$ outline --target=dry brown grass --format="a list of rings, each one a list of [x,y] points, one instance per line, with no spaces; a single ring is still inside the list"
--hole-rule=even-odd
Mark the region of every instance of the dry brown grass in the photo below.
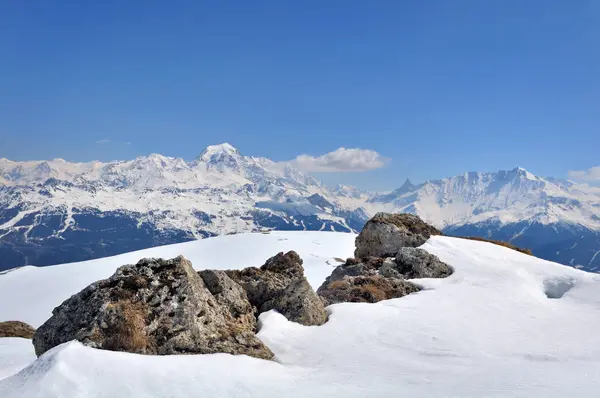
[[[328,289],[343,289],[349,287],[349,283],[342,280],[340,280],[338,281],[331,282],[328,286]]]
[[[460,237],[460,238],[478,241],[486,242],[494,244],[508,248],[525,254],[532,255],[532,253],[530,249],[526,249],[520,248],[510,243],[502,241],[494,240],[478,237],[471,236],[469,237]]]
[[[0,322],[0,337],[19,337],[28,339],[32,339],[35,332],[35,329],[29,325],[23,322],[19,321],[7,321],[5,322]]]
[[[381,289],[381,287],[374,284],[366,284],[352,289],[352,296],[359,297],[363,299],[367,302],[373,303],[388,299],[386,292]]]
[[[406,229],[412,233],[422,235],[426,237],[433,235],[444,235],[441,231],[429,224],[425,223],[421,218],[415,215],[407,213],[395,213],[391,214],[385,213],[378,213],[368,222],[385,223],[391,223],[402,229]]]
[[[327,303],[350,302],[358,302],[375,303],[383,300],[400,297],[418,291],[418,287],[407,282],[403,281],[394,281],[378,276],[360,276],[358,277],[352,277],[337,281],[332,282],[324,289],[319,289],[319,294]]]
[[[109,326],[109,330],[103,330],[103,334],[107,337],[104,342],[103,347],[104,349],[116,351],[123,351],[135,353],[146,353],[149,346],[149,340],[145,330],[146,323],[145,320],[149,311],[142,303],[135,303],[128,300],[113,303],[115,312],[115,323]]]

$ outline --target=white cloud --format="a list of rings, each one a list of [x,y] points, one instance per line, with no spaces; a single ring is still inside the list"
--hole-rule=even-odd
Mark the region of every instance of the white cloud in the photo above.
[[[131,145],[131,142],[127,141],[122,141],[124,142],[118,141],[114,141],[110,139],[101,139],[94,142],[97,144],[101,144],[99,145],[105,144],[124,145]]]
[[[334,151],[318,157],[307,155],[301,155],[291,161],[287,162],[297,169],[307,172],[362,172],[377,169],[385,166],[389,159],[385,158],[377,152],[372,150],[356,148],[349,149],[341,147]]]
[[[590,181],[594,182],[596,181],[600,182],[600,166],[596,166],[590,168],[586,170],[577,170],[569,171],[569,177],[575,180],[586,181]]]

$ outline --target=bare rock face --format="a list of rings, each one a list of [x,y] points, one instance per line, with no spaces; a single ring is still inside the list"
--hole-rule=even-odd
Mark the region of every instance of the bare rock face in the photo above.
[[[33,343],[38,356],[57,345],[75,339],[89,346],[103,349],[155,355],[221,353],[244,354],[260,358],[270,359],[274,355],[254,334],[256,324],[250,306],[242,303],[244,294],[239,290],[230,294],[227,289],[217,293],[216,286],[226,286],[227,282],[211,281],[210,286],[216,292],[214,296],[188,261],[181,256],[170,260],[154,259],[142,259],[137,264],[121,266],[111,278],[96,282],[70,298],[54,309],[52,317],[37,330],[33,338]]]
[[[436,256],[420,248],[404,247],[397,253],[394,261],[386,261],[379,271],[382,276],[391,277],[401,277],[406,279],[423,278],[443,278],[452,274],[452,268],[442,261]]]
[[[304,276],[303,262],[296,252],[292,251],[286,253],[280,253],[270,259],[260,268],[251,267],[241,270],[227,271],[227,275],[241,286],[245,290],[249,301],[257,310],[257,314],[274,309],[291,321],[306,325],[320,325],[326,322],[327,316],[323,303],[314,291]]]
[[[441,235],[442,233],[434,227],[426,223],[417,216],[410,214],[400,214],[378,213],[368,221],[356,240],[355,258],[378,257],[394,257],[402,247],[417,247],[425,243],[430,236],[435,235]]]
[[[379,275],[373,276],[345,276],[341,280],[337,280],[322,286],[318,290],[319,295],[323,298],[327,305],[345,302],[359,302],[374,303],[384,300],[402,297],[420,290],[418,286],[402,279],[390,278],[386,278]]]
[[[20,321],[7,321],[3,322],[0,322],[0,337],[20,337],[22,338],[31,339],[35,333],[35,329],[28,324]]]

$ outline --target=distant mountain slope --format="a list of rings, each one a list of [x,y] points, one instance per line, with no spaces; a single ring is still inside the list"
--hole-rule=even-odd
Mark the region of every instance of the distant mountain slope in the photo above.
[[[490,173],[472,172],[441,180],[431,181],[418,185],[412,185],[409,180],[399,189],[388,194],[374,196],[368,201],[374,208],[415,213],[452,235],[463,236],[478,236],[511,242],[519,246],[529,248],[539,257],[594,271],[600,270],[600,191],[572,182],[536,176],[521,168]]]
[[[530,249],[540,257],[591,270],[600,270],[600,191],[571,182],[535,176],[522,168],[490,173],[470,173],[416,185],[407,180],[399,189],[383,194],[365,192],[350,186],[339,186],[331,190],[316,179],[289,166],[263,158],[244,156],[228,143],[208,147],[192,162],[155,154],[128,161],[72,163],[62,160],[18,162],[0,158],[0,270],[26,264],[44,265],[85,260],[160,245],[196,239],[214,235],[275,229],[286,230],[318,230],[357,232],[368,218],[379,211],[415,213],[450,234],[479,236],[508,241]]]
[[[264,229],[354,231],[360,229],[368,216],[364,210],[345,206],[336,200],[337,196],[317,180],[286,165],[278,164],[268,159],[243,156],[229,143],[207,147],[198,158],[190,162],[155,154],[128,161],[110,162],[70,163],[60,159],[34,162],[14,162],[0,158],[0,269],[27,264],[43,265],[90,259],[158,245],[185,241],[213,235],[255,231]]]

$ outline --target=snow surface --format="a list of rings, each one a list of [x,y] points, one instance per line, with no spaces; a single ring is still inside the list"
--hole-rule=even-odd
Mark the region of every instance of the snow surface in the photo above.
[[[110,277],[120,265],[136,263],[143,257],[156,257],[171,258],[182,255],[191,261],[195,269],[237,269],[252,266],[260,266],[269,258],[282,251],[296,250],[304,262],[305,274],[315,290],[339,263],[334,260],[334,256],[343,259],[353,256],[355,234],[309,231],[300,233],[296,232],[273,231],[267,234],[245,234],[229,235],[177,244],[162,246],[95,260],[44,267],[27,266],[7,271],[0,275],[0,320],[20,320],[37,327],[46,321],[51,315],[52,309],[74,294],[95,281]]]
[[[600,390],[600,276],[535,258],[492,244],[446,237],[433,237],[422,247],[451,265],[455,271],[449,278],[414,280],[426,290],[405,297],[373,304],[344,303],[327,307],[331,317],[324,326],[308,327],[290,322],[274,311],[261,314],[259,336],[276,354],[276,362],[226,354],[155,357],[95,350],[74,342],[64,344],[48,352],[19,373],[0,381],[0,397],[188,397],[192,396],[323,397],[455,396],[468,397],[542,396],[547,397],[595,397]],[[17,317],[38,325],[60,301],[95,279],[108,276],[120,264],[137,260],[141,256],[160,255],[168,257],[181,253],[189,257],[197,268],[258,265],[275,252],[294,248],[306,261],[308,278],[313,286],[319,285],[335,264],[331,257],[348,257],[353,251],[353,235],[319,232],[278,232],[270,235],[243,235],[222,237],[146,250],[105,259],[39,269],[28,267],[0,275],[0,319]],[[31,356],[32,347],[15,345],[11,342],[0,345],[0,374],[8,375],[17,369],[12,364]]]

